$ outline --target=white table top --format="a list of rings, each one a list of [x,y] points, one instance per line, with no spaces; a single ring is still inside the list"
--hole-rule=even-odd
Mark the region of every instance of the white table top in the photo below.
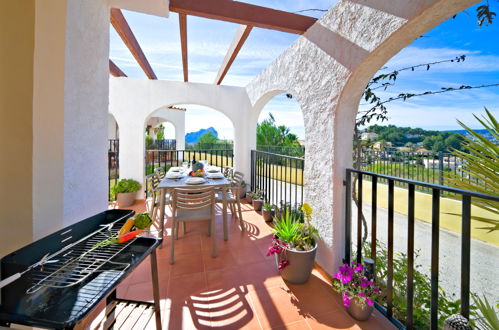
[[[219,179],[213,179],[205,177],[204,176],[205,182],[201,184],[187,184],[186,181],[190,177],[187,175],[183,175],[177,179],[171,179],[166,176],[161,180],[157,187],[159,189],[184,188],[190,187],[194,188],[199,187],[213,186],[214,187],[227,186],[231,184],[228,179],[224,177]]]

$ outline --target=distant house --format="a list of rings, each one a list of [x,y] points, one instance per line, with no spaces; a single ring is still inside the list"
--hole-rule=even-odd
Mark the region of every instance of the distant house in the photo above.
[[[373,141],[377,139],[378,138],[378,134],[373,132],[363,132],[361,136],[361,140],[366,141]]]
[[[442,161],[442,165],[444,169],[447,169],[454,170],[458,167],[462,167],[462,161],[460,158],[452,157],[443,157]],[[423,159],[424,164],[425,168],[432,169],[439,169],[440,165],[440,163],[439,159]]]
[[[384,150],[392,147],[392,143],[390,142],[383,141],[379,141],[374,143],[372,149],[375,150]]]

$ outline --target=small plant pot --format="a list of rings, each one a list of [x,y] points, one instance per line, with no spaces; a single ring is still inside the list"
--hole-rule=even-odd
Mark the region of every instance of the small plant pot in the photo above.
[[[308,280],[313,268],[317,249],[317,243],[312,250],[308,251],[297,251],[291,250],[286,248],[281,245],[281,247],[284,251],[280,254],[276,254],[276,265],[279,265],[281,258],[286,258],[290,263],[280,271],[282,278],[287,281],[294,284],[302,284],[308,281]]]
[[[262,214],[264,221],[269,222],[271,222],[273,219],[273,211],[269,210],[262,210]]]
[[[240,200],[241,199],[245,198],[246,194],[246,188],[244,187],[240,190],[239,194],[240,192],[239,198],[240,196]]]
[[[350,300],[350,304],[347,308],[348,313],[355,319],[360,321],[364,321],[368,319],[372,313],[374,308],[373,306],[369,306],[366,304],[361,304],[357,298],[354,298]]]
[[[132,192],[128,193],[118,193],[116,197],[117,203],[119,207],[128,207],[134,204],[136,195],[137,195],[137,192]]]
[[[252,203],[253,206],[255,211],[261,211],[263,204],[263,200],[253,200]]]
[[[246,201],[250,204],[252,204],[252,200],[253,200],[251,195],[249,194],[247,194],[246,197]]]

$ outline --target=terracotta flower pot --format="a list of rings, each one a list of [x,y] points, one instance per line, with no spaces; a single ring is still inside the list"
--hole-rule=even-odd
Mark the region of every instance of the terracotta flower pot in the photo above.
[[[123,207],[128,207],[134,204],[137,192],[131,192],[129,193],[118,193],[116,197],[117,202],[120,208]]]
[[[280,271],[282,278],[287,281],[294,284],[302,284],[308,281],[308,280],[313,268],[317,249],[317,243],[312,250],[306,251],[297,251],[291,250],[286,248],[281,245],[281,247],[284,251],[280,254],[276,254],[276,262],[278,266],[281,258],[285,258],[290,263]]]
[[[250,204],[252,204],[252,198],[251,194],[247,194],[246,197],[246,201]]]
[[[253,200],[252,203],[253,206],[255,211],[261,211],[263,204],[263,200]]]
[[[273,211],[269,210],[262,210],[262,214],[264,221],[269,222],[271,222],[273,219]]]
[[[347,308],[348,313],[355,319],[360,321],[364,321],[368,319],[372,313],[374,308],[373,306],[368,306],[368,305],[364,303],[364,304],[361,303],[358,298],[354,298],[350,300],[350,304]]]

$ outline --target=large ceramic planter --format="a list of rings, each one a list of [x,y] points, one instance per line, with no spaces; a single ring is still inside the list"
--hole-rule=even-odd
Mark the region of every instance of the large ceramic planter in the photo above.
[[[294,284],[301,284],[306,283],[312,271],[314,264],[317,248],[317,243],[312,250],[308,251],[298,251],[290,250],[286,248],[281,246],[284,251],[280,254],[276,254],[276,260],[277,266],[282,258],[285,258],[289,261],[289,264],[280,271],[282,278],[287,281]]]
[[[261,211],[263,204],[263,200],[257,200],[253,199],[252,202],[253,207],[255,211]]]
[[[119,207],[128,207],[134,204],[137,192],[133,192],[129,193],[118,193],[116,197],[117,202]]]
[[[364,321],[368,319],[372,313],[374,308],[373,306],[369,306],[366,304],[361,304],[357,298],[355,298],[350,300],[350,304],[347,308],[348,313],[355,319],[360,321]]]

